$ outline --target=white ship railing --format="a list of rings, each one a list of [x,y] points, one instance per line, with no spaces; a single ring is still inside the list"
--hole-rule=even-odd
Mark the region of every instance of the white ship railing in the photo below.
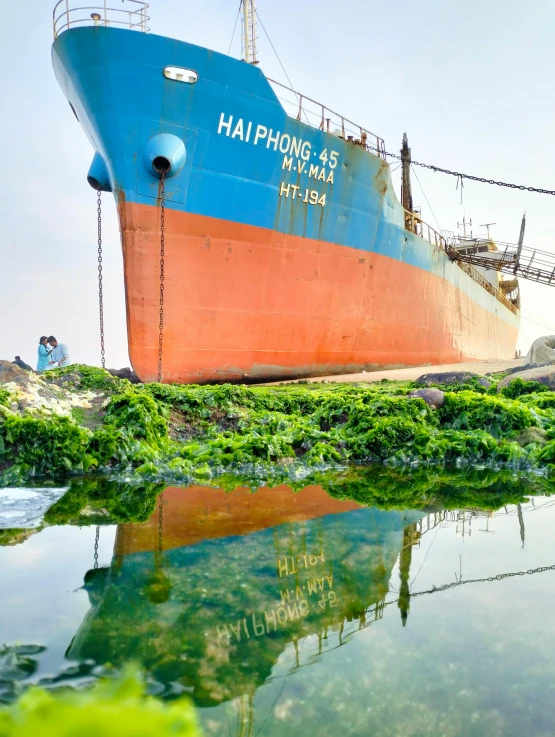
[[[375,152],[381,158],[385,160],[386,156],[384,140],[383,139],[328,108],[322,104],[274,80],[267,78],[272,86],[278,86],[278,90],[274,89],[278,98],[289,116],[314,127],[337,136],[354,144]]]
[[[433,245],[449,254],[452,247],[447,241],[445,237],[422,220],[418,214],[405,210],[405,228]],[[470,264],[460,261],[456,261],[457,265],[477,283],[483,288],[491,294],[508,309],[515,314],[518,314],[518,309],[507,297],[501,290],[497,288],[482,275],[479,270]]]
[[[65,30],[86,25],[105,26],[114,26],[147,33],[150,29],[148,25],[150,18],[147,13],[149,5],[141,0],[122,0],[121,7],[109,7],[105,1],[102,5],[92,6],[78,6],[68,0],[59,0],[53,11],[53,31],[55,39]]]
[[[431,243],[442,250],[446,250],[447,244],[443,235],[422,220],[418,213],[405,210],[405,228]]]

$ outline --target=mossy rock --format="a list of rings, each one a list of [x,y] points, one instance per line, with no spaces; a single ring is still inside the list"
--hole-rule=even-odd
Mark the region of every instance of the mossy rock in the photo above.
[[[534,443],[542,447],[546,445],[547,441],[547,435],[545,431],[538,427],[528,427],[516,438],[516,442],[522,447],[525,447],[530,444]]]
[[[449,385],[462,384],[468,383],[474,379],[480,378],[477,374],[465,371],[460,371],[458,372],[441,372],[424,374],[415,380],[415,384],[422,386],[429,387],[439,384]]]
[[[497,391],[502,392],[504,388],[508,388],[514,382],[519,380],[523,383],[529,383],[533,382],[546,387],[551,391],[555,391],[555,366],[550,364],[544,367],[542,366],[523,371],[518,372],[510,375],[501,380],[497,386]]]

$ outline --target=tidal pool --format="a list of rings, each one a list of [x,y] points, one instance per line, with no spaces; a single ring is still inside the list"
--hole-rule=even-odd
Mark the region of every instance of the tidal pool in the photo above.
[[[296,492],[284,485],[271,489],[165,488],[148,522],[113,525],[48,527],[15,544],[0,547],[0,684],[0,701],[10,701],[31,682],[53,688],[84,684],[129,661],[139,662],[148,675],[150,692],[168,700],[188,691],[197,706],[206,735],[441,735],[546,735],[555,733],[555,623],[555,498],[539,496],[495,511],[445,510],[438,504],[424,510],[385,510],[331,497],[317,484]]]

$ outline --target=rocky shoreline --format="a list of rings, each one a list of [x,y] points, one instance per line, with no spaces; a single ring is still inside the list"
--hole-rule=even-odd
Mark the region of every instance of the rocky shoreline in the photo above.
[[[353,463],[397,466],[476,467],[530,469],[549,475],[555,463],[555,368],[550,365],[502,375],[481,376],[467,372],[427,373],[416,382],[343,383],[301,383],[273,386],[216,385],[211,386],[139,384],[98,368],[76,365],[37,376],[1,360],[0,365],[0,486],[23,484],[32,479],[50,479],[99,473],[113,478],[182,483],[209,481],[229,473],[240,474],[259,482],[301,477],[317,469],[341,468]]]

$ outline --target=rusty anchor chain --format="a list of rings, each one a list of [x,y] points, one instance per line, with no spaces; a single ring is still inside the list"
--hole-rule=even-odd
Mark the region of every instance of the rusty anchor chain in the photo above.
[[[163,172],[161,176],[160,199],[160,279],[159,302],[159,333],[158,356],[158,383],[161,383],[162,377],[163,336],[164,314],[164,280],[165,276],[164,272],[165,244],[165,236],[164,232],[165,226],[165,173]]]
[[[102,368],[105,368],[105,353],[104,330],[103,288],[103,276],[102,253],[102,223],[101,200],[101,191],[97,190],[97,224],[98,246],[98,282],[99,304],[100,345],[101,347],[101,362]]]

